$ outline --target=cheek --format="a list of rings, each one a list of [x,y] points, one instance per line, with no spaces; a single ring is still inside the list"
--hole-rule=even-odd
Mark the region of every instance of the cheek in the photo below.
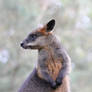
[[[39,37],[36,41],[37,45],[41,46],[45,46],[47,44],[46,39],[46,37]]]
[[[33,42],[30,42],[26,45],[30,46],[34,46],[37,45],[37,41],[31,41]]]

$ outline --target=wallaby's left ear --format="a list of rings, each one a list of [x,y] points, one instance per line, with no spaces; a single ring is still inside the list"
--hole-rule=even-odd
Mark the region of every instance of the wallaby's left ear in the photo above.
[[[55,20],[53,19],[49,21],[46,26],[46,31],[48,32],[52,31],[53,27],[54,29],[55,24]]]

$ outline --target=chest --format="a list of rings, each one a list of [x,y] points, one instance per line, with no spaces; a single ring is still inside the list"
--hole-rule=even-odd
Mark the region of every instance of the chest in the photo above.
[[[45,68],[48,73],[53,79],[53,80],[57,80],[56,79],[62,67],[63,60],[61,56],[58,56],[58,54],[54,52],[54,51],[50,49],[51,50],[47,50],[40,53],[39,58],[38,66],[43,70],[44,70]]]
[[[53,79],[56,80],[57,77],[62,67],[62,59],[52,59],[54,60],[50,59],[46,62],[46,66],[48,70],[48,72]]]

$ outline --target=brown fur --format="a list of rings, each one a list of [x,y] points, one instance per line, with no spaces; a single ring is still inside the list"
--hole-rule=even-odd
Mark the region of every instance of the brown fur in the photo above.
[[[46,63],[47,68],[48,66],[48,71],[49,75],[54,79],[52,80],[56,80],[57,77],[61,68],[62,68],[62,60],[63,62],[62,58],[58,58],[54,59],[53,56],[53,51],[47,48],[45,49],[47,50],[49,54],[48,61]]]
[[[50,76],[54,79],[52,80],[56,80],[57,77],[62,66],[63,65],[61,65],[59,60],[56,60],[53,62],[48,61],[46,65],[47,65]]]
[[[36,31],[39,32],[43,35],[47,36],[53,32],[46,32],[46,27],[44,25],[44,27],[39,29],[39,30]]]
[[[60,60],[56,60],[53,62],[48,61],[47,60],[46,65],[48,68],[48,74],[54,79],[52,80],[56,80],[56,79],[62,66],[62,63],[61,65]],[[40,71],[42,69],[39,67],[37,68],[38,74],[38,76],[43,79],[43,77]]]

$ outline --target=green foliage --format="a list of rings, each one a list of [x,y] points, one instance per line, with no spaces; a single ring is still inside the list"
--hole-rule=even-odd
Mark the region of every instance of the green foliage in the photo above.
[[[92,78],[91,80],[92,75],[91,70],[92,72],[92,66],[91,68],[92,62],[92,4],[91,6],[92,2],[91,0],[0,0],[0,92],[16,92],[27,77],[31,72],[33,68],[36,64],[37,58],[37,51],[25,50],[20,47],[20,43],[27,35],[29,33],[41,23],[45,24],[47,22],[51,19],[55,18],[56,22],[55,31],[54,29],[55,34],[57,34],[67,50],[72,60],[72,64],[71,83],[71,88],[72,92],[91,92],[92,90],[92,86],[91,88],[92,82]]]

